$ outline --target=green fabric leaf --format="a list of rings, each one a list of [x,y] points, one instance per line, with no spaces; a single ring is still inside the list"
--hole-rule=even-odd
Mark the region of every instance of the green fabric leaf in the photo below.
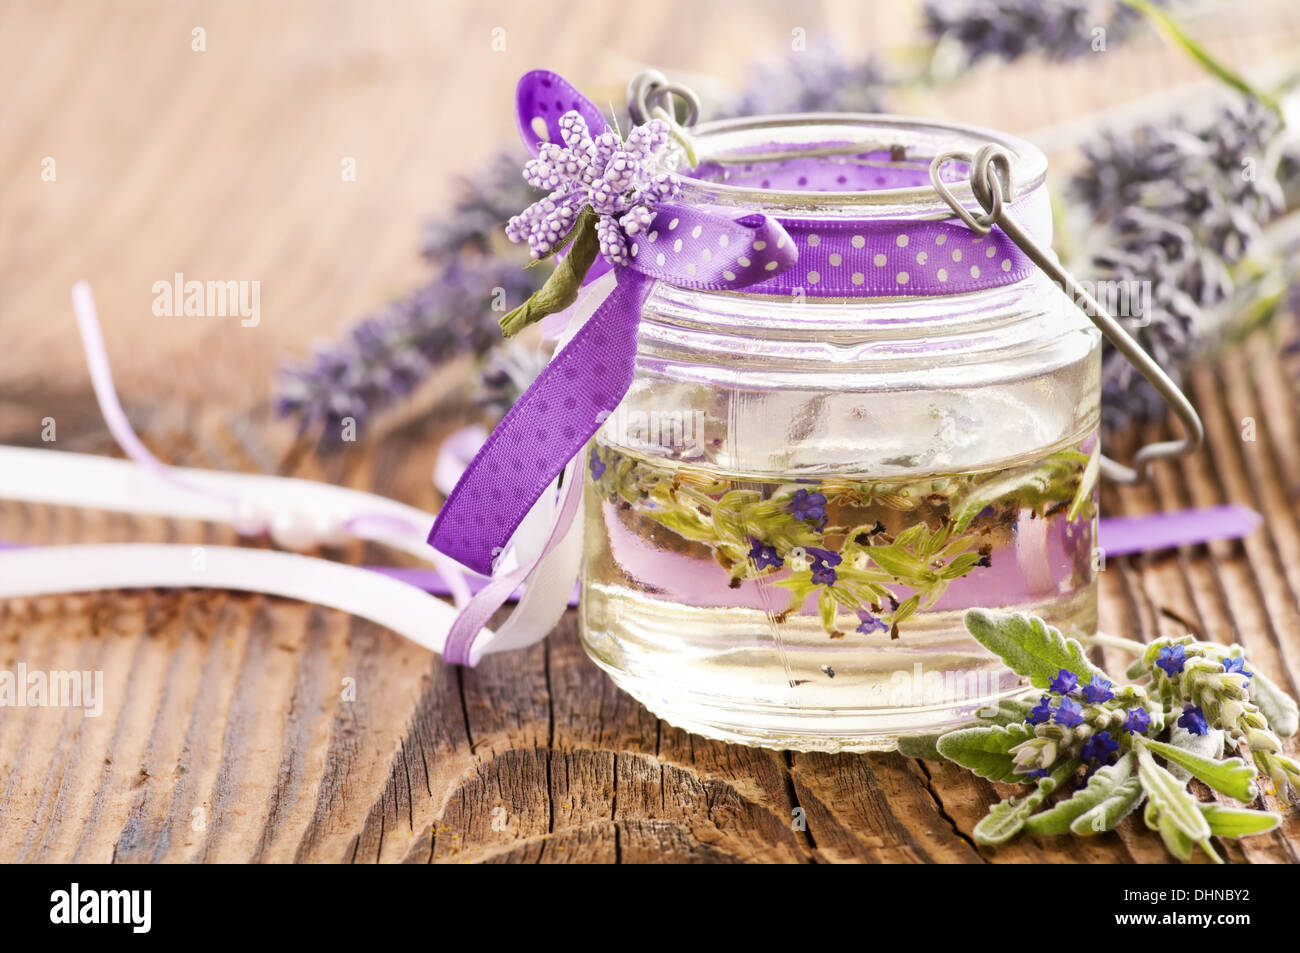
[[[1103,804],[1131,782],[1137,794],[1141,793],[1140,783],[1133,776],[1134,758],[1131,752],[1125,754],[1116,764],[1100,769],[1092,775],[1086,786],[1076,791],[1069,797],[1059,801],[1049,809],[1031,818],[1026,824],[1026,830],[1033,834],[1060,835],[1068,833],[1074,820]],[[1090,828],[1082,833],[1093,832]],[[1137,804],[1133,801],[1129,809]]]
[[[1278,827],[1282,819],[1281,815],[1265,811],[1228,808],[1216,803],[1203,803],[1197,803],[1208,823],[1213,835],[1234,838],[1269,832]]]
[[[1258,793],[1254,784],[1255,770],[1238,757],[1217,761],[1177,746],[1147,739],[1144,746],[1173,764],[1177,764],[1214,789],[1239,801],[1246,802],[1253,800]]]
[[[1300,728],[1300,710],[1295,699],[1256,669],[1252,668],[1253,676],[1248,694],[1268,721],[1271,729],[1280,737],[1289,737],[1295,735]]]
[[[990,725],[957,730],[946,734],[939,738],[936,746],[939,753],[982,777],[996,781],[1024,780],[1014,769],[1010,749],[1035,735],[1028,725],[1014,723],[1006,726]]]
[[[542,287],[525,302],[502,317],[500,324],[505,337],[512,337],[531,324],[565,309],[575,301],[583,280],[599,253],[599,241],[596,230],[597,216],[588,205],[580,214],[567,240],[572,246],[567,255],[561,260]]]
[[[972,608],[965,614],[965,623],[972,636],[993,653],[999,656],[1007,666],[1018,674],[1028,678],[1035,687],[1047,688],[1050,681],[1063,668],[1082,677],[1085,683],[1093,678],[1109,678],[1106,674],[1088,660],[1080,643],[1063,637],[1061,633],[1038,618],[1019,613],[1006,613]]]

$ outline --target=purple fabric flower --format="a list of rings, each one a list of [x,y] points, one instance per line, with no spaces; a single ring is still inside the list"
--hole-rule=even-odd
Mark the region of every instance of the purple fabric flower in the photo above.
[[[783,566],[784,560],[778,553],[774,546],[763,543],[754,537],[750,537],[751,548],[748,555],[756,570],[760,571],[766,568],[779,568]]]
[[[1055,718],[1056,723],[1066,727],[1073,727],[1079,725],[1083,720],[1081,705],[1071,698],[1064,697],[1056,711]]]
[[[1102,731],[1089,737],[1084,743],[1081,749],[1081,754],[1085,759],[1102,764],[1109,764],[1114,759],[1119,746],[1118,741],[1111,736],[1108,731]]]
[[[1208,723],[1200,706],[1187,706],[1177,721],[1177,725],[1196,735],[1205,735],[1208,731]]]
[[[1244,658],[1240,657],[1231,657],[1223,660],[1222,665],[1225,673],[1241,674],[1248,679],[1253,678],[1253,673],[1246,670],[1244,664]]]
[[[1183,670],[1186,660],[1185,647],[1181,644],[1162,647],[1158,654],[1156,662],[1157,666],[1164,670],[1170,678]]]
[[[1126,719],[1122,727],[1129,732],[1137,734],[1144,734],[1150,726],[1151,718],[1146,708],[1140,707],[1128,710]]]
[[[1098,704],[1114,699],[1113,683],[1101,676],[1094,676],[1090,682],[1083,689],[1083,696],[1086,701],[1093,704]]]
[[[798,520],[820,520],[824,518],[825,514],[826,497],[820,492],[810,492],[804,489],[797,490],[787,508]]]
[[[861,622],[855,631],[868,635],[875,631],[888,632],[890,626],[869,611],[862,609],[855,610]]]
[[[1032,725],[1048,722],[1052,716],[1051,700],[1051,696],[1044,694],[1040,699],[1038,703],[1031,711],[1026,720],[1027,724]]]
[[[1051,690],[1064,695],[1072,694],[1078,687],[1078,678],[1076,674],[1065,669],[1060,669],[1057,675],[1051,679],[1049,686]]]
[[[592,479],[596,481],[600,480],[607,467],[594,448],[590,451],[589,464],[589,468]]]
[[[680,189],[680,178],[662,166],[670,138],[669,125],[657,118],[633,129],[623,143],[609,130],[593,137],[581,114],[570,110],[559,121],[563,143],[541,143],[537,156],[526,164],[523,177],[531,185],[550,193],[510,219],[505,233],[512,242],[528,242],[532,258],[546,257],[573,227],[584,206],[590,206],[598,215],[596,230],[602,256],[613,265],[625,265],[630,262],[629,239],[647,230],[657,205],[674,197]]]

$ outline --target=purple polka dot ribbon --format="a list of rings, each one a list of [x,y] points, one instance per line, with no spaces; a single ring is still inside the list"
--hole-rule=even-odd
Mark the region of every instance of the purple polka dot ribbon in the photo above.
[[[849,298],[950,295],[984,290],[1025,279],[1035,267],[1001,231],[978,237],[957,219],[776,219],[760,213],[741,214],[715,207],[662,203],[647,229],[628,239],[630,264],[615,267],[615,288],[501,421],[443,506],[429,536],[430,545],[486,576],[531,508],[621,401],[633,381],[640,313],[657,280],[700,290],[745,290],[761,295]],[[594,134],[610,129],[600,110],[562,77],[547,71],[531,71],[520,80],[516,98],[521,135],[535,156],[542,142],[561,142],[560,117],[576,109]],[[821,160],[802,158],[785,162],[756,187],[806,188],[812,191],[891,188],[916,184],[918,169],[867,162],[849,166],[829,166]],[[1012,205],[1013,215],[1038,236],[1050,236],[1050,213],[1044,188]],[[608,269],[592,268],[588,282]]]

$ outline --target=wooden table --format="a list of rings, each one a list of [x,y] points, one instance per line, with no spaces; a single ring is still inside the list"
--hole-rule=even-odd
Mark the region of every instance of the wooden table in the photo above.
[[[432,510],[438,502],[428,478],[440,437],[470,415],[457,395],[462,369],[451,368],[354,450],[325,460],[295,451],[291,432],[265,409],[276,355],[327,334],[420,274],[412,250],[418,219],[447,196],[444,171],[467,167],[509,137],[508,88],[521,67],[546,61],[590,87],[640,60],[736,78],[745,62],[786,45],[791,27],[896,41],[912,26],[875,4],[758,5],[752,30],[726,33],[723,5],[702,5],[703,29],[674,31],[687,2],[650,5],[657,18],[628,35],[606,4],[558,3],[546,14],[573,27],[562,32],[500,4],[355,4],[17,5],[0,13],[0,72],[11,99],[0,119],[0,202],[7,224],[0,236],[0,442],[40,445],[41,419],[58,420],[57,448],[110,453],[76,350],[65,296],[74,277],[94,280],[127,409],[155,453],[176,464],[299,475],[375,490]],[[0,602],[0,668],[102,669],[107,703],[101,718],[53,708],[0,711],[0,861],[677,861],[1164,862],[1160,841],[1131,819],[1115,834],[1088,840],[1025,839],[995,852],[975,848],[969,831],[1000,791],[950,766],[897,756],[790,754],[728,746],[672,729],[621,693],[583,655],[570,617],[545,644],[465,670],[451,668],[383,629],[341,614],[279,599],[199,590],[116,592]],[[1104,511],[1115,514],[1233,501],[1261,509],[1268,521],[1250,540],[1108,563],[1101,579],[1103,627],[1138,639],[1187,632],[1239,642],[1291,692],[1300,688],[1300,426],[1292,379],[1267,340],[1259,338],[1198,375],[1193,390],[1209,427],[1209,449],[1185,466],[1161,466],[1151,489],[1105,492]],[[1195,73],[1152,43],[1114,53],[1104,72],[1043,68],[1019,113],[997,120],[986,104],[1005,78],[981,73],[931,110],[1024,131],[1047,123],[1067,100],[1074,116]],[[0,540],[19,542],[150,540],[235,543],[232,532],[200,526],[0,502]],[[179,270],[200,278],[263,278],[266,318],[258,331],[149,316],[150,284]],[[1294,15],[1277,2],[1255,29],[1221,30],[1236,63],[1295,44]],[[1278,833],[1224,846],[1231,861],[1296,861],[1300,822],[1293,811]],[[493,25],[506,24],[511,52],[492,61],[485,39]],[[384,562],[391,554],[355,545],[329,555],[355,562]],[[363,173],[351,189],[337,181],[339,157],[353,155]],[[207,53],[190,51],[191,28],[206,26]],[[39,180],[42,157],[57,158],[57,183]],[[1259,438],[1241,439],[1248,416]]]

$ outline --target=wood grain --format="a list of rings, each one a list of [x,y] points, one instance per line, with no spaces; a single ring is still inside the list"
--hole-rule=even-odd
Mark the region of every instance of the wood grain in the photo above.
[[[132,420],[158,455],[178,464],[295,475],[375,490],[431,510],[439,503],[428,479],[440,436],[469,417],[456,397],[464,369],[449,368],[407,413],[348,453],[329,459],[293,453],[292,432],[266,412],[273,365],[421,276],[412,250],[421,217],[450,195],[450,177],[510,139],[509,88],[521,68],[546,62],[611,95],[634,64],[655,62],[701,83],[737,80],[749,61],[786,50],[793,27],[835,37],[854,54],[914,37],[917,9],[890,3],[753,4],[749,29],[735,30],[726,3],[652,4],[630,32],[616,5],[592,2],[292,3],[8,3],[0,7],[0,80],[10,92],[0,119],[0,331],[0,442],[38,445],[41,419],[56,417],[60,448],[111,453],[80,365],[65,301],[72,279],[91,277],[100,297],[111,355]],[[790,754],[722,745],[667,726],[619,691],[583,654],[571,615],[542,646],[456,670],[373,624],[296,602],[216,591],[139,591],[0,601],[0,665],[104,671],[106,705],[100,718],[55,708],[0,711],[0,861],[433,863],[564,862],[1165,862],[1160,841],[1131,819],[1115,834],[1084,841],[1027,837],[998,851],[976,848],[969,833],[991,802],[1008,792],[948,765],[883,755]],[[1161,467],[1151,488],[1105,490],[1104,511],[1114,514],[1233,501],[1257,507],[1268,521],[1251,539],[1109,562],[1100,582],[1105,629],[1141,639],[1184,632],[1241,643],[1290,690],[1300,689],[1300,426],[1294,374],[1263,336],[1197,375],[1193,391],[1209,428],[1209,447],[1185,466]],[[1028,132],[1066,113],[1080,118],[1194,77],[1194,69],[1149,38],[1095,63],[979,72],[958,88],[909,94],[905,108]],[[235,543],[225,529],[0,502],[0,539],[12,542],[152,540]],[[151,283],[174,272],[264,280],[266,319],[258,329],[148,317]],[[1250,65],[1294,49],[1300,31],[1294,5],[1280,0],[1204,16],[1196,25],[1233,63]],[[1300,819],[1291,811],[1281,831],[1222,849],[1233,862],[1296,862]],[[393,554],[354,545],[326,554],[356,563],[393,560]],[[349,189],[338,181],[339,156],[357,155],[362,175]],[[508,29],[509,54],[493,59],[486,38],[496,24]],[[40,182],[41,157],[58,158],[58,183]],[[207,28],[208,53],[190,51],[191,28]],[[1257,440],[1242,441],[1245,417],[1256,419]],[[1027,92],[1007,109],[1007,83]]]

